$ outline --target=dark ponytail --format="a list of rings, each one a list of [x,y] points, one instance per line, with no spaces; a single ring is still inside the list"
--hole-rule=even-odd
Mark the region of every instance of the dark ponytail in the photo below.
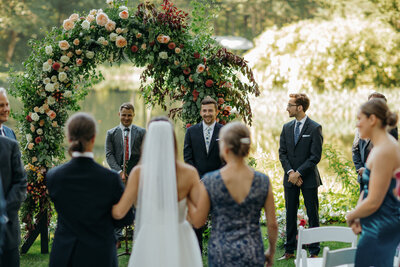
[[[94,118],[90,115],[86,113],[80,112],[73,115],[68,119],[67,124],[67,136],[70,142],[70,145],[68,151],[70,155],[75,151],[78,152],[84,152],[87,146],[91,139],[95,136],[96,132],[96,123]]]

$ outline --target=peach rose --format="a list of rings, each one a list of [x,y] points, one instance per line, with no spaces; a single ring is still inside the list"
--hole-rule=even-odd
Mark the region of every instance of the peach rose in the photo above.
[[[58,125],[57,121],[53,121],[52,123],[52,127],[57,127]]]
[[[112,31],[115,29],[116,25],[116,23],[114,21],[110,20],[106,23],[105,27],[106,29],[106,30],[111,32]]]
[[[170,37],[165,35],[162,37],[162,43],[166,44],[170,41]]]
[[[161,34],[157,36],[157,41],[160,43],[162,43],[163,35],[161,35]]]
[[[174,63],[177,67],[180,63],[179,61],[175,60]]]
[[[96,23],[101,26],[105,26],[107,23],[109,19],[107,15],[108,14],[106,14],[102,12],[100,13],[98,13],[96,17]]]
[[[32,163],[35,163],[37,161],[37,157],[32,157]]]
[[[36,130],[34,125],[32,124],[30,124],[30,128],[31,132],[35,132],[35,130]]]
[[[78,46],[80,43],[79,38],[78,40],[77,38],[73,40],[73,44],[76,46]]]
[[[37,106],[35,107],[34,108],[34,112],[37,112],[35,113],[39,112],[39,108]]]
[[[205,70],[205,66],[203,64],[199,64],[197,67],[196,71],[197,73],[201,73]]]
[[[45,122],[44,120],[40,120],[39,122],[39,126],[42,126],[40,127],[44,126]]]
[[[142,34],[141,33],[137,33],[136,35],[136,39],[137,37],[138,39],[142,37]]]
[[[79,50],[75,50],[76,55],[81,55],[82,54],[82,50],[78,49]]]
[[[88,15],[86,18],[87,21],[91,23],[91,22],[95,20],[95,17],[92,15]]]
[[[67,57],[72,58],[73,57],[73,53],[71,51],[67,53]]]
[[[65,50],[64,51],[69,49],[70,47],[69,43],[65,40],[61,40],[63,41],[59,41],[59,46],[61,50]]]
[[[119,17],[122,19],[128,19],[129,18],[129,14],[128,10],[124,10],[119,13]]]
[[[81,66],[83,64],[83,60],[81,58],[77,58],[76,60],[76,64],[77,66]]]
[[[52,59],[48,59],[47,62],[49,65],[52,65],[53,61]]]
[[[79,15],[75,13],[73,14],[71,14],[69,18],[69,19],[73,21],[77,21],[79,19]]]
[[[34,145],[33,143],[29,143],[28,145],[28,149],[31,150],[33,149]]]
[[[181,49],[178,47],[175,48],[175,53],[178,54],[181,52]]]
[[[55,117],[56,119],[56,114],[53,110],[49,110],[51,111],[47,112],[47,114],[50,118],[52,121]]]
[[[115,30],[117,34],[121,34],[123,30],[120,28],[118,28]]]
[[[64,30],[68,31],[73,29],[75,26],[75,24],[73,20],[69,19],[65,20],[64,19],[63,26]]]
[[[122,36],[118,36],[116,39],[116,45],[118,48],[122,48],[126,46],[127,46],[127,40]]]
[[[145,50],[146,50],[147,46],[144,42],[141,46],[142,49]]]

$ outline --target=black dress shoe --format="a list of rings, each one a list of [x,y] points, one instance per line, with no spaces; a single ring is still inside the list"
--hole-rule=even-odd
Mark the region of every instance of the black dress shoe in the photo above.
[[[283,256],[278,259],[279,261],[282,260],[294,259],[295,258],[295,254],[289,253],[285,253]]]

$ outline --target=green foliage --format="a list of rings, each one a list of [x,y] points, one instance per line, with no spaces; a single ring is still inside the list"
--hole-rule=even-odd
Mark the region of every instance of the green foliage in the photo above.
[[[322,21],[314,20],[304,21],[279,29],[270,29],[263,33],[257,41],[257,47],[247,54],[246,58],[253,62],[255,71],[262,80],[263,88],[283,87],[292,91],[311,90],[324,90],[353,89],[365,85],[371,85],[375,87],[392,87],[400,85],[400,58],[398,54],[400,35],[389,25],[376,19],[342,18],[337,18],[330,21]]]

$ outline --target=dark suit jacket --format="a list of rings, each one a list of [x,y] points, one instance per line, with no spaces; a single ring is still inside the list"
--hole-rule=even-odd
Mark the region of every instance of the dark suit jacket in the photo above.
[[[21,159],[21,156],[18,143],[10,138],[0,136],[0,177],[2,181],[3,191],[0,193],[5,196],[6,204],[6,211],[8,219],[9,220],[5,228],[5,241],[4,248],[8,250],[13,249],[18,247],[20,243],[20,227],[18,215],[18,211],[22,203],[26,197],[26,191],[27,183],[26,176]]]
[[[199,174],[201,178],[205,173],[216,170],[222,167],[221,159],[219,153],[219,149],[218,140],[219,132],[223,125],[216,122],[214,129],[208,153],[207,153],[203,131],[203,123],[201,122],[197,124],[188,128],[185,135],[184,148],[184,161],[189,164],[195,167]]]
[[[50,170],[47,175],[47,185],[50,197],[58,214],[57,226],[52,247],[49,266],[59,267],[68,266],[93,266],[116,267],[118,264],[116,252],[116,242],[114,231],[117,222],[119,226],[131,224],[133,220],[133,215],[131,211],[120,221],[113,220],[111,213],[112,206],[119,201],[124,189],[121,179],[117,173],[101,166],[91,158],[79,157]]]
[[[307,117],[299,137],[297,144],[294,144],[294,129],[296,120],[290,121],[284,125],[280,137],[279,158],[285,173],[283,183],[285,187],[289,187],[296,186],[289,182],[288,181],[288,171],[292,169],[299,172],[303,180],[302,188],[314,188],[320,186],[322,183],[317,166],[321,158],[323,138],[322,133],[322,128],[319,124]]]
[[[367,140],[359,139],[353,144],[352,151],[352,157],[356,170],[358,170],[363,167],[365,167],[365,164],[368,156],[372,147],[372,143],[370,146],[370,140]],[[397,140],[398,140],[398,128],[396,127],[392,129],[388,132]],[[361,178],[359,175],[358,178],[359,183]]]
[[[16,140],[16,136],[13,130],[8,127],[7,127],[4,125],[2,126],[5,133],[6,137],[8,137],[12,139]]]
[[[122,131],[119,125],[107,131],[106,142],[105,146],[106,158],[108,164],[110,168],[118,172],[123,170],[124,150],[124,140]],[[136,166],[141,156],[141,151],[142,143],[146,130],[142,128],[132,124],[131,136],[131,140],[133,140],[131,150],[131,156],[127,164],[127,174],[129,174],[132,168]]]

